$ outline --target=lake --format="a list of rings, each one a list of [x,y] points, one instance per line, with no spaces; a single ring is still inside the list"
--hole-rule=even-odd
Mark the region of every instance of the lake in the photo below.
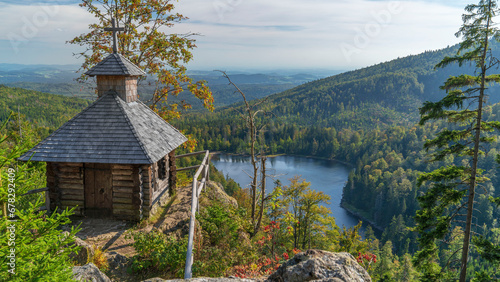
[[[336,224],[340,227],[345,226],[349,228],[358,224],[359,220],[340,206],[343,188],[348,178],[348,174],[352,168],[336,161],[292,156],[279,156],[268,158],[266,165],[268,175],[276,175],[276,178],[267,178],[267,184],[268,188],[272,188],[275,179],[279,179],[283,185],[290,185],[289,179],[296,175],[301,175],[306,181],[311,183],[311,189],[323,192],[331,197],[330,204],[326,206],[332,211],[332,215],[336,220]],[[226,175],[235,180],[242,188],[246,188],[250,187],[251,178],[244,172],[246,171],[249,175],[253,174],[249,156],[240,156],[221,154],[213,156],[211,160],[215,167]]]

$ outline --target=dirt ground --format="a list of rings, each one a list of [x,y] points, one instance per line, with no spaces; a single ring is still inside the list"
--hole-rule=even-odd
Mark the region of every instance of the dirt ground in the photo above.
[[[146,220],[141,223],[105,218],[74,217],[71,225],[64,228],[69,230],[72,226],[79,227],[81,230],[75,235],[83,240],[91,246],[101,247],[109,259],[117,253],[130,259],[136,254],[131,236],[127,236],[131,232],[143,231],[148,232],[155,228],[160,230],[166,234],[173,234],[177,235],[186,234],[189,230],[189,221],[191,205],[191,185],[178,188],[176,194],[171,198],[167,204],[159,209],[157,215],[150,220]],[[124,269],[110,269],[108,274],[113,281],[132,281],[127,275]]]

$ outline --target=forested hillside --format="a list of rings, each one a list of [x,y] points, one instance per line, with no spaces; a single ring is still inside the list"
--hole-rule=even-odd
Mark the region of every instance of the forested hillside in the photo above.
[[[256,115],[256,123],[264,128],[262,147],[265,154],[292,154],[335,159],[351,163],[355,167],[344,190],[343,201],[344,206],[385,230],[381,239],[382,243],[391,241],[395,252],[399,255],[415,253],[417,235],[408,228],[415,225],[413,217],[419,208],[416,198],[428,187],[417,188],[416,179],[420,172],[428,172],[442,165],[458,165],[465,161],[461,158],[447,158],[441,163],[429,163],[423,147],[426,140],[435,136],[436,132],[447,125],[443,122],[424,126],[417,125],[419,116],[418,109],[425,100],[437,101],[445,94],[439,87],[449,76],[471,71],[466,67],[451,66],[444,69],[434,70],[434,66],[445,56],[454,54],[458,48],[452,47],[407,57],[304,84],[279,94],[269,96],[258,108],[269,114]],[[234,153],[248,153],[248,130],[241,115],[244,111],[242,104],[222,109],[211,115],[200,114],[187,116],[176,123],[179,128],[193,135],[198,141],[199,148]],[[496,238],[500,233],[497,220],[500,213],[490,205],[485,193],[479,192],[476,208],[482,212],[473,223],[485,228],[487,237]],[[497,166],[495,158],[500,149],[498,142],[494,142],[484,149],[487,155],[481,161],[481,165],[490,181],[482,187],[493,196],[500,196],[500,190],[494,190],[500,183],[496,173]],[[491,96],[490,105],[484,113],[487,120],[497,120],[500,115],[500,105],[494,104],[500,100],[500,96]],[[485,267],[477,258],[477,253],[472,253],[473,261],[470,273]],[[446,249],[442,252],[452,252]]]
[[[19,113],[26,116],[29,121],[35,122],[40,126],[53,128],[57,128],[84,108],[90,104],[91,101],[72,97],[66,97],[34,91],[18,88],[11,88],[0,84],[0,122],[5,121],[12,112]]]

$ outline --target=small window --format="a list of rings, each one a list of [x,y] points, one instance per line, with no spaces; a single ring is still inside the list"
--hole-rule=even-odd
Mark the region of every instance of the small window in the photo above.
[[[166,163],[165,156],[158,161],[158,178],[161,180],[165,180],[167,176],[166,169]]]

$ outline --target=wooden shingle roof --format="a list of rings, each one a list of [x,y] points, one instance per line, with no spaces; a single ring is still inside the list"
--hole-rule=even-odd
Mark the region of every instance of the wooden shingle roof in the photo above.
[[[150,164],[156,162],[186,141],[186,137],[156,114],[140,101],[127,103],[117,96],[115,92],[109,92],[62,126],[48,137],[18,159],[24,161],[65,162],[103,163],[124,164]]]
[[[107,57],[85,73],[90,76],[103,75],[108,75],[131,76],[142,76],[146,75],[146,73],[123,56],[120,54],[114,53],[107,56]]]

